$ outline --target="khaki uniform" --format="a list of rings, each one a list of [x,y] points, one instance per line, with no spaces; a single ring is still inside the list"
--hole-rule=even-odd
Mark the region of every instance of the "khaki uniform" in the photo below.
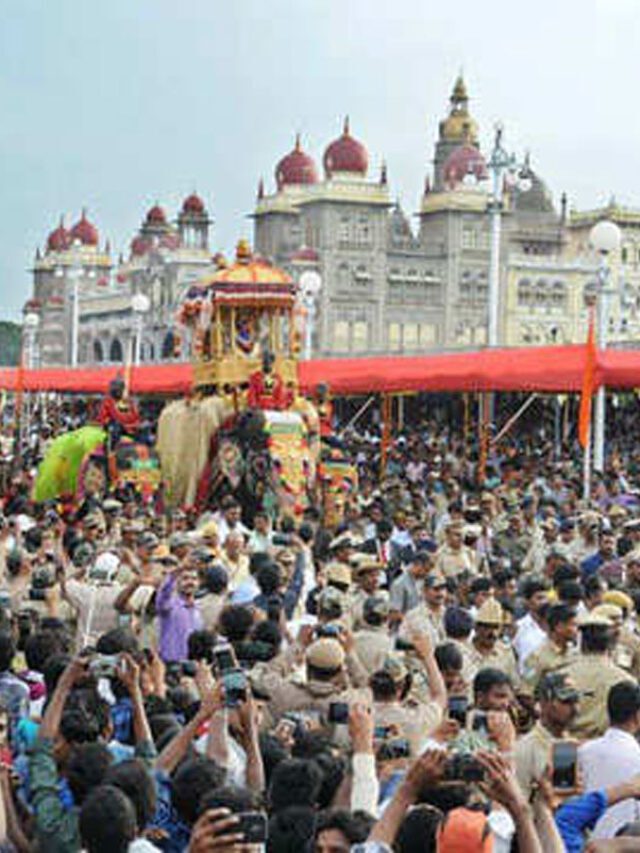
[[[631,630],[627,628],[623,628],[618,641],[612,652],[612,659],[615,664],[631,675],[636,679],[640,679],[640,638]]]
[[[482,654],[472,642],[470,645],[470,650],[469,657],[472,674],[471,679],[473,679],[479,670],[490,667],[494,668],[506,673],[511,679],[515,690],[518,688],[520,679],[518,673],[516,660],[512,648],[498,640],[491,652]]]
[[[465,570],[473,574],[477,573],[478,568],[477,556],[472,549],[463,545],[459,550],[455,550],[445,543],[437,550],[435,561],[435,571],[442,573],[446,577],[455,577]]]
[[[425,633],[429,635],[434,646],[446,640],[446,633],[444,627],[444,607],[440,612],[435,612],[431,609],[424,602],[407,612],[400,629],[400,636],[404,639],[410,641],[412,633]]]
[[[608,727],[607,700],[609,689],[615,684],[621,681],[632,680],[629,673],[614,664],[607,654],[583,653],[565,669],[577,690],[588,694],[581,697],[578,707],[578,713],[569,729],[570,735],[579,739],[584,740],[601,736]]]
[[[532,544],[532,540],[530,535],[523,532],[515,536],[510,530],[506,530],[497,534],[494,539],[493,544],[494,550],[517,564],[522,564],[529,551]]]
[[[566,651],[562,651],[552,640],[547,639],[540,648],[527,657],[524,669],[523,679],[528,692],[534,694],[537,686],[542,678],[548,673],[557,671],[567,667],[579,659],[578,650],[572,646],[568,647]]]
[[[405,737],[409,740],[411,755],[415,757],[419,755],[425,741],[429,736],[442,722],[443,710],[437,703],[429,701],[416,705],[394,702],[376,702],[373,706],[374,726],[383,726],[396,725],[400,731],[400,736]]]
[[[264,670],[260,678],[254,677],[254,683],[270,695],[270,701],[264,705],[266,727],[275,725],[286,712],[307,712],[317,717],[321,725],[327,726],[329,705],[335,702],[353,703],[370,699],[370,691],[346,689],[335,683],[311,680],[305,681],[303,676],[294,675],[285,680],[276,672]]]
[[[356,653],[362,665],[370,675],[382,668],[386,658],[393,650],[393,642],[388,633],[387,625],[376,627],[370,626],[355,633],[354,637]]]
[[[519,785],[527,800],[530,800],[534,786],[540,778],[544,776],[545,772],[551,761],[552,746],[556,739],[550,733],[539,720],[528,733],[516,741],[514,752],[515,769]]]

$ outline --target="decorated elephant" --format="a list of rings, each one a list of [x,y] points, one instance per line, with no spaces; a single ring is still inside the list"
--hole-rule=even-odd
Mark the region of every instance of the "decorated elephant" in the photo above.
[[[232,493],[239,497],[250,515],[259,508],[274,514],[277,510],[290,515],[299,514],[308,503],[308,495],[315,482],[317,447],[312,411],[302,399],[297,406],[282,410],[238,407],[235,412],[233,398],[213,396],[207,398],[176,401],[166,406],[160,417],[157,446],[168,488],[168,499],[175,504],[207,506],[223,493]]]
[[[122,437],[110,452],[106,451],[107,431],[99,426],[88,425],[60,436],[53,441],[40,465],[35,479],[32,496],[35,502],[40,502],[65,497],[81,499],[90,494],[104,495],[108,489],[115,491],[131,488],[142,493],[149,500],[161,482],[160,462],[156,451],[148,445],[129,437]]]

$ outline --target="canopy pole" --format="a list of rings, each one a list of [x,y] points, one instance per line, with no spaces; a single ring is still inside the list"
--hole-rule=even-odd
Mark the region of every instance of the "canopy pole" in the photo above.
[[[497,444],[500,440],[510,429],[531,405],[538,396],[538,392],[533,392],[525,401],[512,417],[508,419],[504,426],[491,442],[492,445]]]
[[[361,416],[370,406],[375,400],[375,395],[371,395],[365,402],[342,430],[341,429],[341,434],[343,434],[355,424],[355,423]]]
[[[477,478],[479,485],[483,485],[486,479],[486,470],[488,457],[490,434],[490,411],[492,402],[490,393],[484,392],[479,395],[479,448]]]
[[[393,408],[392,410],[393,399],[392,395],[386,393],[382,395],[381,405],[382,425],[381,450],[381,457],[380,461],[381,465],[381,479],[385,478],[388,450],[391,438],[392,430]]]

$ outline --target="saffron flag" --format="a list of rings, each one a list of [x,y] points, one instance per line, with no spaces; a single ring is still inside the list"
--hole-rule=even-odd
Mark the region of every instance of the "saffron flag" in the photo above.
[[[589,442],[591,422],[592,400],[596,382],[596,351],[594,321],[594,309],[590,308],[585,362],[582,385],[578,427],[578,437],[581,447],[585,450]]]

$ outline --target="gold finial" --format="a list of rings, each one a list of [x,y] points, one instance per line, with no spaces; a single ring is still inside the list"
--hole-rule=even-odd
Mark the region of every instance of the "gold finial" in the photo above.
[[[294,149],[297,153],[301,151],[301,145],[300,134],[301,133],[297,132],[295,138],[295,144]]]
[[[452,103],[464,103],[469,100],[466,85],[461,71],[455,82],[451,98]]]
[[[249,263],[252,255],[250,245],[246,238],[243,238],[238,241],[236,249],[236,261],[239,263]]]
[[[349,117],[350,116],[346,115],[344,120],[343,131],[343,135],[347,137],[350,133],[350,124]]]

